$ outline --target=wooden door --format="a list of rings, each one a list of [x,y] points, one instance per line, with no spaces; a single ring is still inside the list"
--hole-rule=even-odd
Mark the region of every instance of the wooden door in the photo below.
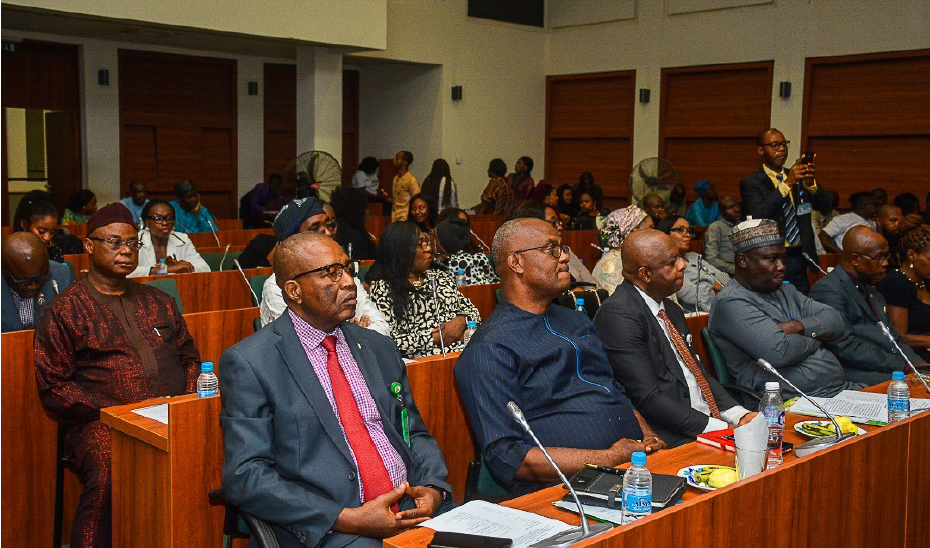
[[[342,178],[343,186],[350,186],[352,178],[358,169],[359,160],[359,71],[353,70],[343,70],[343,97],[342,126],[343,130],[342,145]]]
[[[73,113],[67,112],[47,112],[45,117],[46,175],[48,182],[48,187],[54,202],[60,211],[64,211],[64,206],[71,195],[80,189],[80,174],[72,152],[77,145],[74,141],[75,135]]]
[[[296,123],[296,65],[265,63],[264,68],[264,180],[267,181],[271,174],[283,174],[287,165],[297,157]]]

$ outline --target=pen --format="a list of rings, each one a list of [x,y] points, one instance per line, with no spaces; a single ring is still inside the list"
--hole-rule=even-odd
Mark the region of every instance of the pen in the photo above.
[[[585,466],[587,468],[599,471],[605,473],[611,474],[619,476],[623,476],[626,470],[608,467],[604,467],[588,463],[586,463]]]

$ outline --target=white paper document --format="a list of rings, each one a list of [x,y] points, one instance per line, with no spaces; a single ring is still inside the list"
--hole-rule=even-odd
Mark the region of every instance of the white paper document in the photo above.
[[[132,410],[133,413],[146,417],[167,425],[169,420],[168,413],[169,415],[168,407],[168,403],[139,408]]]
[[[814,397],[813,399],[825,407],[831,414],[849,416],[854,422],[865,423],[871,421],[888,423],[887,398],[886,394],[845,390],[831,398]],[[815,406],[801,397],[791,408],[790,412],[800,414],[820,417],[824,417],[823,413]],[[912,413],[930,409],[930,399],[923,399],[911,398],[910,407]]]
[[[623,513],[621,509],[617,508],[612,508],[600,507],[589,505],[584,505],[584,512],[590,518],[616,525],[622,525],[622,517]],[[577,506],[574,502],[560,501],[553,502],[554,506],[567,510],[576,514],[578,514]]]
[[[452,532],[511,539],[513,543],[512,548],[526,548],[532,544],[560,532],[573,528],[569,524],[527,512],[506,507],[484,501],[477,500],[469,502],[435,518],[423,522],[419,525],[443,532]]]

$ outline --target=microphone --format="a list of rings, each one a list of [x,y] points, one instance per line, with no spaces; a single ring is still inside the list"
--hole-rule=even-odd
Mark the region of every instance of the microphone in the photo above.
[[[695,312],[701,312],[700,299],[700,288],[702,277],[702,272],[704,272],[703,261],[703,255],[698,254],[698,260],[697,264],[698,274],[696,283],[695,296],[695,304],[694,308]]]
[[[601,247],[594,243],[590,243],[591,246],[601,252],[602,254],[606,252],[604,248]]]
[[[221,259],[219,266],[219,270],[221,271],[223,270],[223,266],[229,250],[231,246],[231,244],[227,244],[225,248],[224,253]]]
[[[578,508],[581,520],[581,526],[570,529],[543,540],[533,545],[535,547],[557,547],[568,546],[582,540],[612,529],[610,525],[603,523],[588,524],[588,520],[575,490],[535,435],[519,406],[513,401],[508,401],[507,408],[517,423],[527,432],[541,451],[571,494]]]
[[[825,408],[800,389],[780,373],[767,361],[761,358],[757,360],[757,364],[786,383],[808,401],[817,407],[833,424],[836,432],[835,439],[830,436],[818,437],[797,446],[795,450],[797,456],[801,457],[829,447],[839,443],[856,435],[855,433],[843,433],[833,415],[828,412]]]
[[[472,230],[470,228],[470,232],[472,236],[476,239],[485,251],[486,252],[491,252],[491,248]]]
[[[208,218],[207,221],[209,225],[210,226],[218,247],[222,247],[218,238],[217,231],[217,230],[212,220]]]
[[[923,385],[926,391],[930,394],[930,388],[912,362],[902,350],[893,336],[891,335],[890,330],[882,321],[878,321],[877,324],[884,334],[892,343],[897,350],[897,351],[904,359],[914,372],[916,377]]]
[[[256,295],[249,281],[237,259],[234,259],[234,263],[240,273],[242,277],[245,281],[248,288],[253,297],[253,302],[256,303],[256,306],[260,305],[261,301]]]
[[[441,352],[443,357],[446,357],[446,350],[444,344],[444,340],[441,322],[439,318],[438,283],[437,278],[431,278],[430,281],[431,290],[435,307],[435,313],[440,341]]]
[[[353,253],[352,244],[353,243],[349,242],[347,244],[347,249],[348,257],[351,261],[353,258]]]
[[[818,262],[811,258],[811,256],[805,252],[802,251],[802,256],[811,264],[824,275],[827,275],[827,272],[820,266]]]

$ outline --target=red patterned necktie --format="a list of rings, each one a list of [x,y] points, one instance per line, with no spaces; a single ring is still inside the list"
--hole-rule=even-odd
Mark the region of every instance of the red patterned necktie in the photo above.
[[[366,502],[392,490],[394,486],[380,454],[362,418],[359,407],[336,354],[336,337],[331,335],[324,338],[320,345],[327,351],[327,368],[332,387],[332,392],[345,434],[355,456]],[[397,512],[397,504],[393,504],[392,511]]]
[[[659,311],[658,315],[664,322],[671,339],[679,354],[688,368],[693,374],[707,404],[711,412],[712,417],[721,419],[721,417],[712,392],[705,377],[693,357],[677,329],[667,315],[664,309]]]

